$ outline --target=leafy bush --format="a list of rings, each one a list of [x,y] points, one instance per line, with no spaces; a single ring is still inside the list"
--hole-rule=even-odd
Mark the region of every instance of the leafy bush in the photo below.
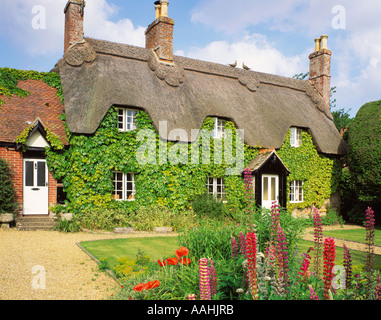
[[[348,152],[347,157],[349,169],[349,173],[350,178],[346,177],[346,183],[342,189],[345,191],[344,198],[347,202],[345,205],[349,210],[359,203],[365,203],[374,207],[379,206],[381,201],[381,107],[381,100],[370,102],[361,107],[352,123],[348,126],[347,137]],[[354,218],[354,223],[358,220],[354,211],[350,213],[349,218]]]
[[[4,159],[0,158],[0,213],[15,213],[17,208],[17,204],[15,200],[16,196],[13,184],[12,177],[12,173],[8,163]]]
[[[227,212],[223,202],[216,199],[213,195],[207,194],[204,194],[196,196],[192,204],[192,207],[196,215],[199,217],[220,218],[225,216]]]
[[[181,212],[175,212],[171,211],[168,207],[157,204],[149,206],[143,206],[138,209],[135,213],[131,213],[128,220],[129,225],[138,231],[153,231],[155,227],[172,227],[176,231],[182,228],[186,227],[195,223],[195,216],[191,210],[185,210]]]
[[[129,220],[128,216],[123,209],[110,209],[98,208],[91,211],[85,212],[78,216],[81,225],[86,228],[92,230],[105,230],[110,231],[117,227],[130,227]]]

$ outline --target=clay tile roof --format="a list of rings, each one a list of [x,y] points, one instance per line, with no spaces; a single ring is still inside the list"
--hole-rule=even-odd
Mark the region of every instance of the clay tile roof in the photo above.
[[[14,94],[9,98],[5,96],[0,96],[0,99],[5,100],[4,104],[0,106],[0,142],[8,142],[13,143],[21,133],[38,119],[42,122],[45,128],[49,128],[51,132],[58,136],[65,145],[68,144],[64,126],[59,117],[64,111],[64,108],[56,94],[57,90],[51,87],[44,82],[39,80],[27,80],[19,82],[18,87],[31,93],[26,97],[22,98]]]

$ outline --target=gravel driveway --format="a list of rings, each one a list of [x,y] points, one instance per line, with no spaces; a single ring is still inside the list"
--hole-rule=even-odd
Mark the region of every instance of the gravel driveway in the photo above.
[[[159,234],[144,234],[120,235],[80,233],[68,234],[52,231],[19,231],[12,229],[0,230],[0,300],[99,300],[106,299],[118,289],[118,284],[108,275],[99,271],[96,263],[76,245],[82,241],[118,238],[157,236]]]

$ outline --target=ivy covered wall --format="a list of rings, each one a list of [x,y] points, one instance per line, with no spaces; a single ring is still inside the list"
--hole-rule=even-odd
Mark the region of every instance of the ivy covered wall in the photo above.
[[[165,148],[168,159],[175,157],[179,161],[170,161],[164,164],[158,164],[161,142],[156,134],[152,146],[156,153],[156,161],[143,165],[136,160],[136,152],[147,141],[137,139],[138,130],[123,133],[118,130],[117,109],[112,107],[94,135],[76,135],[67,131],[69,147],[65,148],[56,136],[47,131],[47,138],[51,145],[46,151],[49,168],[55,179],[62,180],[68,197],[66,210],[74,212],[89,211],[96,207],[121,207],[128,212],[134,210],[140,206],[157,203],[165,205],[175,210],[182,210],[189,207],[194,197],[207,191],[206,186],[207,177],[224,177],[228,210],[239,210],[244,208],[244,189],[243,180],[240,175],[225,176],[227,168],[234,167],[224,155],[219,164],[215,164],[214,157],[227,142],[222,139],[222,144],[217,143],[207,134],[206,140],[210,142],[210,164],[202,164],[202,147],[198,146],[200,153],[200,164],[192,164],[192,145],[179,146],[178,151],[174,153],[177,144],[169,141]],[[337,191],[342,166],[338,159],[330,158],[318,153],[310,135],[306,130],[302,132],[302,146],[293,149],[290,144],[290,130],[282,146],[277,152],[281,159],[291,172],[287,181],[303,180],[304,203],[287,204],[287,210],[316,206],[321,207],[331,194]],[[24,97],[30,93],[17,87],[18,81],[27,79],[42,80],[52,87],[56,88],[58,97],[63,101],[62,90],[59,75],[52,73],[43,73],[5,68],[0,68],[0,93],[9,96],[13,94]],[[112,198],[113,187],[113,171],[136,172],[136,201],[117,201]],[[137,116],[137,126],[141,129],[155,130],[151,120],[145,112],[139,112]],[[252,147],[243,145],[244,167],[259,153],[260,146]],[[233,122],[226,121],[225,129],[231,129],[233,133],[232,145],[233,157],[237,151],[235,136],[236,132]],[[208,117],[201,128],[212,131],[214,127],[214,120]],[[18,143],[24,144],[31,128],[27,128],[17,139]],[[181,160],[182,151],[185,147],[188,151],[182,156],[186,158]],[[61,120],[65,121],[65,116],[61,115]]]
[[[156,150],[152,159],[147,158],[149,163],[142,164],[137,161],[137,153],[144,144],[148,145],[148,140],[137,139],[139,130],[120,132],[118,128],[118,117],[117,108],[112,107],[94,135],[80,135],[68,133],[70,146],[68,150],[59,150],[55,148],[47,148],[48,164],[55,178],[63,181],[68,196],[67,209],[73,212],[88,211],[95,207],[115,207],[122,208],[128,212],[135,210],[140,206],[158,203],[167,206],[176,212],[190,207],[195,196],[207,192],[206,182],[208,177],[224,177],[227,206],[231,211],[243,209],[245,196],[242,175],[226,175],[226,168],[234,167],[224,154],[219,164],[215,164],[214,157],[218,148],[223,149],[228,140],[223,139],[219,144],[207,133],[207,139],[210,144],[210,164],[203,164],[201,160],[203,154],[202,145],[198,146],[199,150],[200,164],[192,164],[192,144],[183,144],[168,142],[165,149],[169,161],[164,164],[159,163],[162,142],[159,138],[148,115],[141,110],[136,116],[137,128],[155,130],[155,139],[151,142],[152,146],[144,149]],[[287,203],[288,210],[313,206],[321,207],[338,186],[338,174],[340,170],[340,162],[319,154],[316,149],[308,132],[303,131],[302,136],[303,142],[300,148],[292,148],[290,144],[290,131],[286,136],[284,144],[277,152],[291,172],[287,180],[304,180],[304,202],[296,204]],[[113,171],[135,172],[136,193],[135,201],[115,201],[112,196],[114,188]],[[243,144],[244,167],[259,153],[260,147],[250,147]],[[235,135],[237,134],[233,122],[227,121],[224,128],[232,130],[233,136],[231,148],[235,157],[237,150]],[[206,118],[201,129],[212,131],[214,127],[214,118]]]

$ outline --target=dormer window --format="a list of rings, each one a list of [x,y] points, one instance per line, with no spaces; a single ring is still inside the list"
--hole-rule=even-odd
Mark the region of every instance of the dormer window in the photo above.
[[[138,111],[134,109],[123,108],[119,108],[118,111],[118,125],[119,131],[125,132],[128,131],[134,130],[137,128],[136,125],[136,115]]]
[[[215,126],[214,124],[214,129],[212,133],[212,137],[217,139],[224,138],[224,127],[226,123],[226,120],[221,119],[216,117],[215,119],[214,117]]]
[[[301,146],[302,144],[302,131],[300,128],[292,127],[290,128],[291,134],[290,141],[291,147],[292,147],[296,148]]]

